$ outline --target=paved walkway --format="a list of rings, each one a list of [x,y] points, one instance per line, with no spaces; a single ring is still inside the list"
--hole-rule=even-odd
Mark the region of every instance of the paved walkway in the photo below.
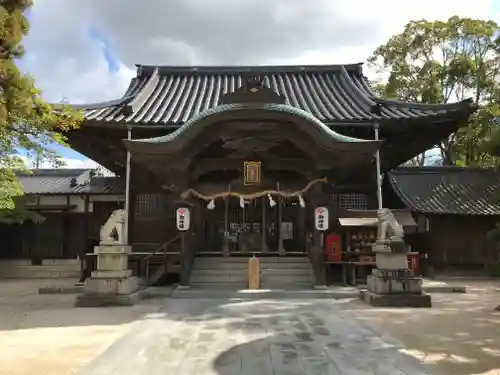
[[[162,312],[151,315],[120,339],[104,353],[81,371],[81,375],[199,375],[320,375],[424,375],[425,373],[416,360],[401,353],[402,345],[394,339],[377,335],[373,330],[357,320],[352,313],[343,309],[341,302],[326,300],[266,300],[238,301],[223,299],[168,299]]]

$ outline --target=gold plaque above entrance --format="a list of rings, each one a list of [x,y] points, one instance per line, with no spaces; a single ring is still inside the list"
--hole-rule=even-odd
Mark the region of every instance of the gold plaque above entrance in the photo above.
[[[251,161],[247,162],[244,162],[244,185],[259,185],[261,182],[261,162]]]

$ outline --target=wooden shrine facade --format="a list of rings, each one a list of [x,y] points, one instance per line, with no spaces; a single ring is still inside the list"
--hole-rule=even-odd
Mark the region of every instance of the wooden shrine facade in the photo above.
[[[378,98],[363,74],[361,64],[323,66],[200,67],[138,66],[137,73],[123,97],[117,100],[78,107],[84,111],[85,121],[81,129],[67,134],[72,147],[122,177],[130,170],[129,201],[129,239],[136,249],[164,242],[176,235],[174,209],[180,205],[190,205],[194,211],[193,227],[189,235],[192,256],[207,253],[308,253],[311,258],[319,257],[323,245],[317,232],[312,229],[313,209],[319,205],[330,205],[332,231],[346,211],[338,202],[357,201],[361,210],[377,209],[377,178],[375,155],[379,151],[380,173],[384,174],[402,163],[434,145],[464,124],[474,109],[471,101],[442,105],[430,105],[392,101]],[[127,151],[132,162],[127,165]]]

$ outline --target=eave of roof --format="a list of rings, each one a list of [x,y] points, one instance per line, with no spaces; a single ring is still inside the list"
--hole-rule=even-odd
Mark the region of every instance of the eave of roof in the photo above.
[[[181,125],[198,114],[219,105],[222,96],[237,89],[248,75],[262,75],[265,85],[286,98],[287,104],[310,113],[324,123],[349,123],[356,124],[377,121],[382,123],[394,121],[441,118],[449,113],[463,112],[463,116],[468,116],[475,110],[471,101],[439,105],[429,105],[386,100],[378,98],[362,73],[362,64],[344,65],[303,66],[191,67],[137,65],[137,77],[133,79],[123,98],[110,102],[77,106],[83,110],[88,123],[140,126],[148,126]],[[380,117],[372,112],[372,107],[377,104],[382,104]]]
[[[42,169],[32,170],[32,174],[20,174],[18,177],[20,184],[23,189],[24,194],[29,195],[74,195],[87,194],[91,195],[98,194],[122,194],[124,190],[120,179],[116,177],[95,176],[91,178],[89,183],[84,185],[75,185],[74,180],[83,173],[89,170],[85,169]]]
[[[387,175],[393,189],[404,204],[412,211],[427,214],[476,215],[486,216],[495,215],[500,215],[500,204],[495,202],[495,193],[500,187],[500,173],[494,169],[485,169],[461,167],[408,167],[395,169]]]
[[[382,141],[377,141],[354,138],[342,135],[333,131],[319,120],[309,113],[303,110],[287,105],[272,103],[236,103],[234,104],[224,104],[207,110],[196,115],[175,131],[169,134],[159,137],[144,139],[126,140],[124,141],[128,149],[132,152],[152,153],[161,152],[167,148],[168,144],[179,141],[183,138],[198,134],[205,128],[218,121],[222,115],[227,119],[231,119],[238,116],[249,119],[253,116],[259,119],[264,119],[269,116],[278,115],[296,122],[297,118],[308,125],[301,128],[303,131],[314,137],[319,144],[326,148],[330,148],[360,151],[364,150],[369,153],[373,153],[380,145]],[[177,149],[181,148],[183,144],[178,144]]]

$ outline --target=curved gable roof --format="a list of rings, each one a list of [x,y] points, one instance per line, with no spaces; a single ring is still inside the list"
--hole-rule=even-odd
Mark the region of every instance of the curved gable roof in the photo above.
[[[173,132],[163,136],[144,139],[124,140],[127,147],[131,152],[146,153],[160,152],[169,148],[181,148],[182,144],[176,141],[183,139],[190,140],[207,127],[223,119],[243,118],[250,119],[254,118],[265,119],[278,115],[282,120],[287,118],[292,122],[297,123],[297,120],[306,126],[302,126],[301,130],[315,138],[316,142],[326,148],[332,148],[333,144],[336,149],[354,150],[371,153],[375,152],[380,145],[382,141],[365,140],[342,135],[332,130],[322,122],[306,111],[285,104],[271,103],[232,103],[218,106],[197,114]]]

